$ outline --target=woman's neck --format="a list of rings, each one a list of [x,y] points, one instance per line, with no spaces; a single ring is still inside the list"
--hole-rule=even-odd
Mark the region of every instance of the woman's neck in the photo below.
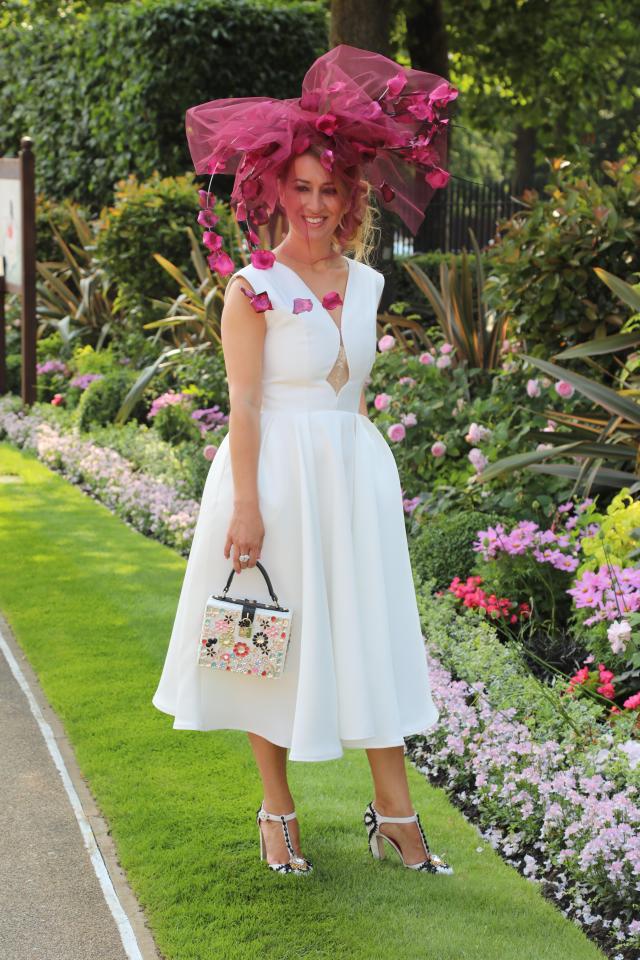
[[[295,241],[288,241],[286,237],[273,252],[277,255],[282,254],[287,258],[300,265],[319,272],[332,269],[341,264],[344,257],[329,247],[316,248],[312,245],[306,246],[296,245]]]

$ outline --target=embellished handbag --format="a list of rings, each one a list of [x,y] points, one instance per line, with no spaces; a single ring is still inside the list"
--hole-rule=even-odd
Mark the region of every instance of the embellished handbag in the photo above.
[[[255,561],[265,580],[274,604],[268,604],[259,600],[228,598],[227,593],[235,573],[232,569],[222,594],[210,596],[206,603],[198,646],[198,665],[268,678],[278,678],[282,674],[290,636],[292,614],[290,609],[279,605],[268,574],[260,561]]]

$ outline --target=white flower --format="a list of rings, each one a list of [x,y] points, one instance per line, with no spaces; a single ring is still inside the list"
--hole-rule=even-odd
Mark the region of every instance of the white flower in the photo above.
[[[631,769],[635,769],[636,765],[640,762],[640,742],[635,740],[629,740],[624,743],[618,744],[618,749],[627,754]]]
[[[616,620],[612,622],[607,631],[607,636],[614,654],[620,654],[624,652],[631,635],[631,626],[627,620]]]

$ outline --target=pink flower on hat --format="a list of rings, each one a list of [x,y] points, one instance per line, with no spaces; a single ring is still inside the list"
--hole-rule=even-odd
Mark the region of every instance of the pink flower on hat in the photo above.
[[[230,256],[222,250],[208,257],[207,260],[209,267],[220,275],[223,276],[233,273],[235,265]]]
[[[199,189],[198,191],[200,207],[205,208],[212,207],[216,202],[216,198],[213,193],[208,191],[204,189]]]
[[[393,77],[389,81],[387,85],[389,95],[392,97],[396,97],[403,89],[406,85],[407,81],[406,73],[400,71]]]
[[[334,152],[328,148],[323,150],[320,157],[320,162],[329,172],[333,172],[334,160],[335,159]]]
[[[259,269],[268,269],[272,268],[276,258],[273,252],[265,250],[257,250],[251,252],[250,257],[253,266]]]
[[[313,306],[311,299],[305,298],[295,298],[293,302],[293,313],[298,314],[304,312],[311,311]]]
[[[437,189],[445,187],[449,181],[451,175],[437,166],[426,174],[424,179],[429,185]]]
[[[213,227],[219,221],[219,217],[213,213],[212,209],[203,209],[198,212],[197,222],[200,226]]]
[[[381,192],[384,201],[389,202],[395,198],[395,192],[384,180],[379,188]]]
[[[328,136],[332,136],[336,129],[337,125],[337,117],[331,113],[321,114],[316,120],[315,125],[316,129]]]
[[[203,242],[208,249],[213,252],[220,251],[222,246],[223,239],[220,235],[212,231],[205,231],[203,234]]]

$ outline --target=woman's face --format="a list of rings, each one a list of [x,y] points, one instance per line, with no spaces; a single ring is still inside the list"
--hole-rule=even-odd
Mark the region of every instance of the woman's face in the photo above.
[[[291,229],[305,237],[316,239],[325,238],[329,240],[336,228],[345,209],[344,203],[335,185],[334,179],[313,153],[305,153],[295,158],[291,165],[285,182],[279,182],[279,196],[280,202],[286,213]]]

